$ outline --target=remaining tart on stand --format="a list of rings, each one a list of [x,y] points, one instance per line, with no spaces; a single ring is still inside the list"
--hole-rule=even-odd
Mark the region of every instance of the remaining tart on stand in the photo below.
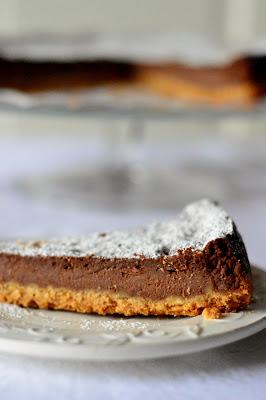
[[[266,57],[261,55],[259,56],[243,55],[224,64],[195,66],[180,62],[168,62],[122,61],[118,59],[72,60],[39,60],[18,58],[12,59],[0,57],[0,89],[12,89],[28,93],[55,92],[63,92],[71,90],[84,90],[108,88],[114,90],[139,88],[141,93],[149,92],[162,98],[170,98],[192,103],[220,105],[248,105],[255,103],[266,94],[266,77],[265,73]]]

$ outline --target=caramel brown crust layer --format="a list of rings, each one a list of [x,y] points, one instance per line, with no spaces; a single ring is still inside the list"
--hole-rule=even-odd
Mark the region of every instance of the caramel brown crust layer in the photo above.
[[[179,99],[188,102],[203,103],[215,105],[238,104],[247,106],[253,104],[261,95],[261,90],[251,81],[235,82],[231,84],[229,83],[213,86],[206,85],[203,83],[196,83],[187,79],[183,79],[178,76],[168,75],[167,72],[151,71],[144,70],[140,73],[139,80],[142,86],[152,93],[165,97],[175,99]]]
[[[208,103],[219,104],[233,103],[240,104],[248,104],[253,102],[260,97],[265,95],[266,91],[266,73],[265,75],[266,60],[266,56],[245,56],[222,66],[214,66],[192,67],[180,63],[158,64],[137,66],[137,70],[138,80],[148,89],[156,93],[170,97],[191,101],[203,101]]]
[[[241,58],[243,59],[238,59],[227,64],[219,66],[191,66],[180,63],[170,63],[144,64],[138,66],[138,71],[145,71],[149,73],[155,72],[178,78],[181,80],[190,81],[191,83],[198,84],[205,86],[211,89],[225,85],[231,84],[241,83],[252,80],[252,61],[248,58]]]
[[[253,64],[249,58],[243,58],[223,66],[209,67],[191,67],[181,64],[167,64],[143,65],[138,68],[138,78],[147,89],[156,93],[169,97],[182,99],[186,101],[204,101],[208,103],[218,104],[235,103],[252,103],[259,95],[259,87],[252,72],[252,66]]]
[[[184,316],[195,316],[204,313],[209,318],[219,318],[220,312],[234,312],[246,308],[251,301],[249,288],[246,286],[232,292],[218,293],[206,293],[203,295],[193,296],[188,299],[181,297],[174,296],[155,301],[144,299],[140,297],[132,297],[122,294],[110,292],[100,292],[89,290],[75,291],[63,288],[52,288],[54,287],[41,288],[35,285],[24,286],[14,282],[0,284],[0,302],[6,302],[26,307],[61,310],[75,311],[83,313],[96,313],[101,315],[114,314],[121,314],[126,316],[141,315],[161,315]]]

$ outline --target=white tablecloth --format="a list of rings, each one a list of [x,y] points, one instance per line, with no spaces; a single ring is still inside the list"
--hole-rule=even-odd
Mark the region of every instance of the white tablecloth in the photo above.
[[[266,332],[263,331],[245,340],[220,348],[191,355],[153,361],[115,363],[77,362],[66,362],[27,358],[0,354],[0,399],[7,400],[42,399],[46,400],[99,399],[183,399],[252,399],[266,399]],[[64,207],[52,203],[44,204],[37,199],[14,189],[16,180],[36,172],[41,165],[46,165],[46,173],[57,167],[67,163],[71,160],[76,163],[85,158],[84,142],[80,141],[79,151],[70,151],[73,147],[73,138],[68,146],[64,141],[54,138],[53,145],[45,146],[45,141],[24,137],[11,137],[3,136],[0,140],[0,157],[1,161],[0,182],[1,203],[0,216],[0,235],[4,237],[40,235],[82,232],[98,229],[129,226],[145,220],[154,219],[154,212],[150,214],[144,211],[124,213],[80,209],[68,206]],[[246,202],[232,202],[230,209],[234,214],[246,240],[251,259],[266,266],[265,246],[266,230],[265,218],[266,212],[265,199],[260,193]],[[96,147],[93,152],[90,145],[90,157],[97,153]],[[157,212],[161,216],[172,212]]]

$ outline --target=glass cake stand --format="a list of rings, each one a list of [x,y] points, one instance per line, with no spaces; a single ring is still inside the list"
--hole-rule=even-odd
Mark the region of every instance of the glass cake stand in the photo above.
[[[27,196],[58,202],[62,202],[84,208],[128,210],[175,209],[189,201],[205,196],[219,199],[225,203],[246,200],[255,192],[263,197],[266,193],[265,177],[266,161],[265,153],[266,140],[263,134],[264,114],[255,109],[253,113],[233,114],[199,114],[192,112],[182,119],[179,115],[171,116],[154,114],[114,113],[110,111],[103,113],[85,114],[54,113],[52,117],[50,114],[31,113],[32,121],[25,123],[28,118],[21,114],[19,121],[20,129],[28,132],[39,128],[39,135],[31,144],[36,155],[42,152],[39,142],[48,150],[53,149],[50,161],[53,168],[43,165],[43,172],[34,170],[27,176],[16,180],[16,188]]]

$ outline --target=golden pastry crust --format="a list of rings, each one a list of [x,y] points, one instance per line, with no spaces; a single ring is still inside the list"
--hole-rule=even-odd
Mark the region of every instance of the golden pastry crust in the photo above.
[[[210,308],[205,308],[202,313],[203,317],[208,320],[213,319],[220,319],[222,315],[221,311],[217,307],[214,307]]]
[[[258,97],[258,91],[256,86],[250,81],[226,84],[222,84],[215,88],[211,86],[209,87],[206,85],[189,81],[167,73],[167,71],[159,71],[150,69],[141,71],[138,74],[139,85],[154,93],[166,97],[189,102],[202,103],[217,105],[235,104],[250,105],[256,101]]]
[[[75,291],[70,289],[49,287],[43,288],[36,285],[21,285],[15,282],[0,283],[0,302],[5,302],[25,307],[74,311],[84,313],[96,313],[101,315],[114,314],[119,314],[127,316],[140,315],[158,315],[187,316],[195,316],[204,312],[207,318],[219,318],[221,312],[234,312],[246,308],[251,301],[251,287],[247,284],[242,285],[240,289],[233,291],[223,293],[213,292],[206,294],[185,298],[179,297],[170,297],[160,300],[151,300],[138,297],[131,297],[127,295],[113,292],[106,292],[90,290]],[[216,310],[217,312],[211,314],[208,310]]]

